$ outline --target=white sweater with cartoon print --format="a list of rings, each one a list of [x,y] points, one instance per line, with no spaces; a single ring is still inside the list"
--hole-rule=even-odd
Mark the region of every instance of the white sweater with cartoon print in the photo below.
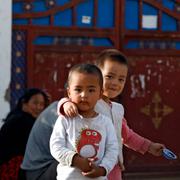
[[[114,127],[111,120],[107,117],[101,114],[100,114],[94,118],[81,118],[78,116],[74,118],[67,118],[63,116],[59,116],[55,124],[50,140],[50,149],[51,153],[55,159],[59,162],[57,169],[57,179],[65,180],[76,179],[80,180],[91,179],[83,176],[80,170],[74,167],[71,167],[73,156],[77,153],[84,157],[96,158],[95,164],[103,167],[106,169],[107,175],[118,161],[118,149],[119,151],[117,139]],[[106,177],[99,177],[98,180],[102,180],[106,179]]]

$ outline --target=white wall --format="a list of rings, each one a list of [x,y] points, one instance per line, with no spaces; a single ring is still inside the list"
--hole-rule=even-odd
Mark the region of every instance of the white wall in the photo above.
[[[9,111],[10,109],[10,105],[5,98],[5,94],[10,82],[11,61],[11,29],[12,5],[12,0],[0,0],[0,127],[2,118],[4,118]]]

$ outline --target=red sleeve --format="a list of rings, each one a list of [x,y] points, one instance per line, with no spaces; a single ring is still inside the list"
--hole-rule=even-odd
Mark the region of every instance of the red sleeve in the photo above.
[[[57,106],[57,114],[60,115],[64,115],[64,111],[63,106],[66,102],[70,101],[69,98],[65,97],[65,98],[60,99]]]
[[[131,129],[129,128],[125,119],[123,119],[122,126],[122,132],[123,144],[129,148],[135,151],[137,151],[143,154],[148,151],[149,146],[151,143],[151,141],[141,136],[136,133]]]

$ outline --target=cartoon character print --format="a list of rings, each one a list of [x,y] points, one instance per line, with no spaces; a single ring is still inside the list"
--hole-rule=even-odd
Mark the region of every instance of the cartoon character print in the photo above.
[[[101,140],[102,136],[101,135],[98,131],[91,129],[83,129],[80,134],[79,139],[77,143],[77,152],[83,157],[90,158],[94,158],[92,159],[97,160],[97,156],[96,158],[99,148],[99,144]]]

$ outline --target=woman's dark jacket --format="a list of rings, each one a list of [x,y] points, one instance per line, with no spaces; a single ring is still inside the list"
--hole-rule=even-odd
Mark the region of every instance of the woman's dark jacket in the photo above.
[[[0,165],[8,161],[12,158],[16,156],[21,155],[23,156],[25,151],[27,141],[32,127],[35,121],[35,119],[31,114],[21,111],[17,111],[6,118],[5,122],[0,130]]]

